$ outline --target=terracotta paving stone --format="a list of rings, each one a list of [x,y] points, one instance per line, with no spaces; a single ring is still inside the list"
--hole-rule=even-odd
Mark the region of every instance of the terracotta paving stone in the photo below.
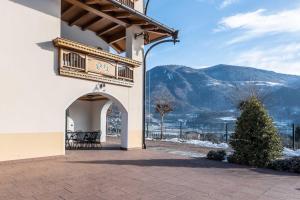
[[[300,200],[300,176],[296,174],[283,173],[270,170],[250,168],[219,162],[189,158],[167,153],[150,150],[123,151],[117,150],[105,149],[100,151],[68,151],[66,156],[62,157],[34,160],[0,163],[0,200],[48,200],[83,200],[95,199],[102,200],[198,200],[275,200]]]

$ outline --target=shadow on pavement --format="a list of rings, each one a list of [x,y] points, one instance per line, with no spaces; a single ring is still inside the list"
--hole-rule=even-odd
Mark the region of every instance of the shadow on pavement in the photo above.
[[[74,163],[87,164],[120,165],[127,165],[145,167],[173,167],[196,168],[207,168],[238,169],[249,169],[249,170],[268,175],[291,176],[299,176],[299,174],[288,173],[276,171],[268,169],[258,168],[253,168],[245,166],[227,163],[207,160],[208,159],[202,158],[192,158],[188,159],[154,159],[132,160],[101,160],[79,161],[70,161],[68,162]],[[237,173],[239,172],[238,170]]]

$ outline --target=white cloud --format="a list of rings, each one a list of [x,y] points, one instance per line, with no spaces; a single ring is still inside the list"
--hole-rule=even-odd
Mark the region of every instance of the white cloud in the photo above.
[[[200,2],[201,3],[205,2],[213,4],[217,4],[217,8],[219,9],[223,9],[227,7],[232,5],[233,4],[237,3],[241,0],[196,0],[196,2]]]
[[[257,67],[278,72],[292,74],[296,74],[300,75],[300,42],[298,43],[291,43],[279,45],[278,46],[265,48],[261,47],[247,50],[235,56],[236,58],[232,64]]]
[[[264,9],[260,9],[253,12],[243,13],[238,14],[231,16],[223,18],[219,23],[217,31],[221,31],[236,30],[242,31],[242,33],[238,36],[229,41],[227,44],[233,44],[251,39],[257,37],[264,36],[268,34],[289,33],[300,33],[300,7],[295,9],[290,10],[286,10],[275,13],[270,14]]]
[[[238,2],[240,0],[223,0],[220,6],[218,6],[222,9],[227,7],[233,4]]]

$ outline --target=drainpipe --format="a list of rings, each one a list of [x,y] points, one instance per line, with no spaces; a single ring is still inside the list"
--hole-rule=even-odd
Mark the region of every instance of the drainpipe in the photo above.
[[[161,44],[167,43],[171,42],[175,44],[181,41],[178,40],[178,35],[179,31],[175,31],[173,35],[172,34],[172,39],[169,39],[158,42],[149,47],[145,54],[143,64],[144,62],[143,77],[143,149],[146,149],[146,144],[145,140],[146,130],[145,126],[146,118],[145,114],[146,114],[146,94],[146,74],[147,62],[146,64],[147,57],[150,51],[155,47]],[[149,86],[150,88],[150,85]],[[149,111],[150,113],[150,110]]]

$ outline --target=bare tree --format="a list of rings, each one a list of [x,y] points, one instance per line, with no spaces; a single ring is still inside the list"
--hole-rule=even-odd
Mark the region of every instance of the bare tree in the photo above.
[[[161,120],[161,130],[160,139],[163,139],[163,134],[164,122],[164,118],[166,115],[174,110],[174,105],[170,97],[166,95],[167,96],[162,96],[156,99],[155,105],[155,109],[156,113],[159,113]]]

